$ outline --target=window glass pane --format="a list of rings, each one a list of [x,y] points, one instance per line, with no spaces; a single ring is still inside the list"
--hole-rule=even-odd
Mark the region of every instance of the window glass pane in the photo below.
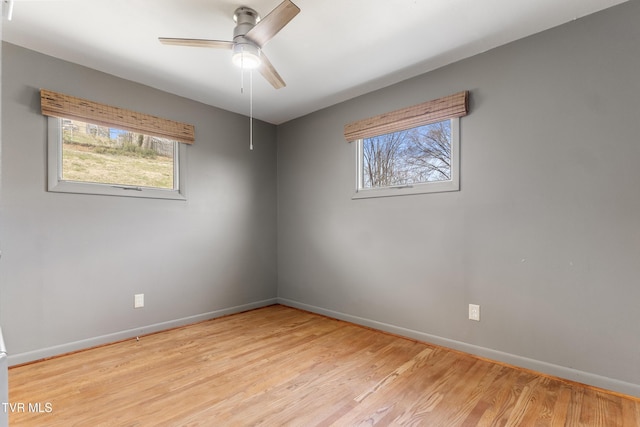
[[[172,190],[176,189],[175,166],[176,141],[92,124],[75,120],[61,119],[63,145],[62,150],[62,181],[68,181],[96,183],[140,187],[146,187]]]
[[[421,183],[447,181],[451,180],[451,120],[445,120],[440,122],[388,134],[365,139],[362,142],[362,188],[374,188],[400,186]]]

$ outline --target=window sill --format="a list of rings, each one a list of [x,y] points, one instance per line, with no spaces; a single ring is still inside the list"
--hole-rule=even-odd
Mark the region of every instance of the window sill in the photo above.
[[[114,185],[95,183],[85,183],[69,181],[53,180],[49,179],[48,191],[53,192],[99,195],[129,197],[162,199],[177,200],[186,200],[186,196],[178,191],[139,187],[120,186]]]
[[[459,191],[459,182],[452,180],[446,181],[417,184],[406,186],[375,188],[357,190],[351,199],[359,199],[385,197],[412,195]]]

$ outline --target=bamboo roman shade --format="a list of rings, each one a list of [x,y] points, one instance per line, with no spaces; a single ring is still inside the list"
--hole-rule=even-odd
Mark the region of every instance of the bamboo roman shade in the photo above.
[[[347,124],[344,129],[344,134],[347,141],[353,141],[405,130],[452,118],[465,116],[468,112],[468,91],[463,91],[458,93],[416,105]]]
[[[41,89],[41,110],[43,115],[61,118],[75,119],[103,126],[115,127],[119,129],[170,139],[184,143],[191,144],[195,141],[194,125],[187,124],[111,106],[43,89]]]

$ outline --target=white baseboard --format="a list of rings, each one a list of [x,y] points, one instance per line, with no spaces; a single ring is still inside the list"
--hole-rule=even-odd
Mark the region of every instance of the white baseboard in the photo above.
[[[22,353],[8,355],[7,359],[9,366],[18,365],[48,358],[71,352],[77,351],[120,341],[191,324],[223,316],[242,312],[279,303],[275,298],[260,301],[213,311],[196,315],[140,327],[95,337]]]
[[[437,345],[461,351],[489,359],[549,375],[632,396],[640,397],[640,385],[627,382],[545,362],[470,344],[433,335],[418,331],[397,326],[318,307],[284,298],[276,298],[279,304],[301,309],[356,324]]]

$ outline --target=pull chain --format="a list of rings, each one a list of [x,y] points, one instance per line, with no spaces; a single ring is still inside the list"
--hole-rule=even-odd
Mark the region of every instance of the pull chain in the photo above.
[[[253,150],[253,70],[250,70],[250,150]]]
[[[253,150],[253,70],[249,68],[249,79],[250,101],[250,113],[249,120],[250,142],[250,150]],[[245,72],[244,63],[244,55],[242,55],[240,59],[241,63],[240,64],[241,73],[240,71],[241,81],[240,90],[241,94],[244,94],[244,70]]]
[[[240,92],[242,94],[244,94],[244,56],[243,54],[240,58],[240,75],[241,79]]]

